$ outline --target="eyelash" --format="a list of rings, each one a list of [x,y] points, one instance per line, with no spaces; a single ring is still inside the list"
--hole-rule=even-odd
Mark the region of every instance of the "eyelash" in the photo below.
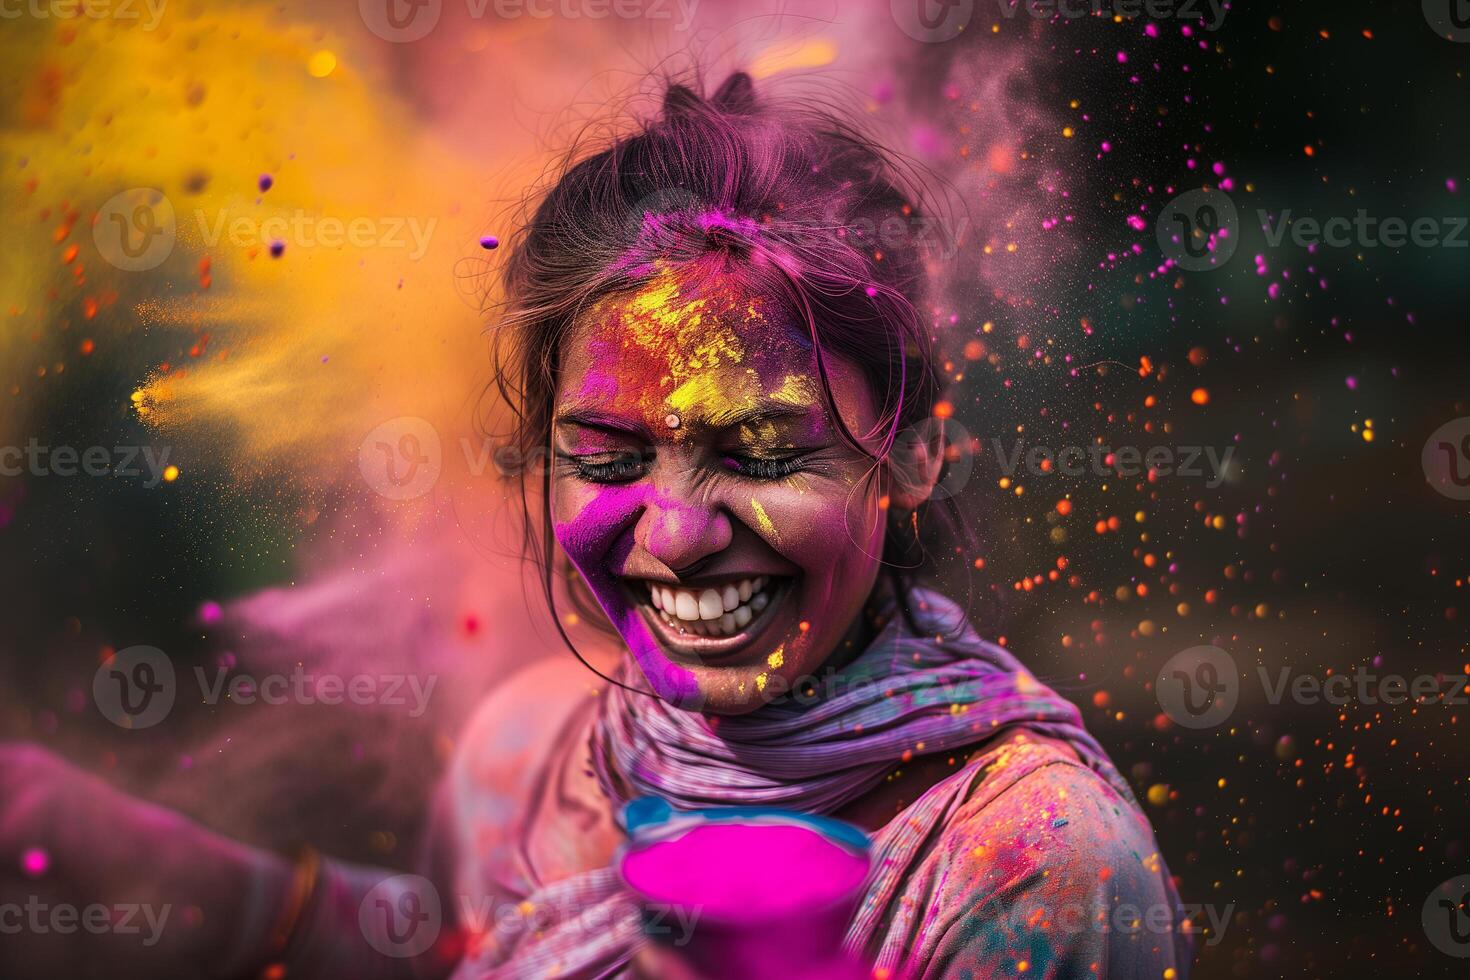
[[[563,453],[558,456],[573,468],[580,479],[588,482],[610,484],[630,482],[641,477],[646,471],[648,459],[633,453],[617,453],[613,459],[603,462],[591,462],[591,455],[606,455],[604,454],[592,454],[585,456]]]
[[[651,459],[630,453],[617,454],[613,459],[602,462],[592,462],[591,457],[598,454],[578,455],[559,452],[559,457],[572,467],[578,477],[587,482],[609,484],[632,482],[645,474]],[[729,469],[738,475],[764,482],[773,482],[786,478],[805,469],[803,455],[768,458],[726,453],[723,458]]]
[[[724,458],[731,469],[743,476],[762,481],[774,481],[786,478],[803,469],[803,456],[797,455],[769,458],[764,458],[733,454],[726,454]]]

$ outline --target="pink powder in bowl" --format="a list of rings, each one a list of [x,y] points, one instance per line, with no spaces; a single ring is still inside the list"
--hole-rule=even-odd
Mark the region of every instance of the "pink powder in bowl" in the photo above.
[[[629,849],[620,864],[625,883],[648,901],[702,909],[703,914],[728,922],[766,921],[823,909],[855,897],[870,867],[868,856],[831,841],[813,829],[790,823],[732,822],[703,823],[678,836]]]

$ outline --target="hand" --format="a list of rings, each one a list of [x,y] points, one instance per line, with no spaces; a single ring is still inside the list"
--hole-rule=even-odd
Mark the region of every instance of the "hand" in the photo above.
[[[264,965],[268,932],[291,884],[291,869],[285,860],[216,835],[177,813],[127,796],[36,746],[0,743],[0,974],[9,977],[232,977]]]

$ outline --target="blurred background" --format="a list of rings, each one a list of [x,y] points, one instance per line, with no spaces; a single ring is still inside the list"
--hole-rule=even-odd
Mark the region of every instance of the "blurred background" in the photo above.
[[[1281,677],[1431,676],[1444,692],[1466,686],[1470,498],[1470,399],[1467,45],[1444,3],[1126,3],[1076,18],[990,0],[944,4],[658,0],[236,2],[23,0],[0,13],[0,738],[35,741],[131,790],[259,846],[311,843],[335,857],[410,868],[434,783],[469,712],[500,679],[537,657],[564,657],[519,551],[517,467],[506,464],[489,360],[498,240],[564,156],[629,128],[663,76],[751,70],[760,92],[839,105],[932,177],[936,209],[898,234],[928,235],[937,290],[931,315],[955,385],[943,410],[957,440],[951,473],[984,547],[947,559],[948,589],[971,597],[980,626],[1076,703],[1143,799],[1186,902],[1211,904],[1226,925],[1201,943],[1196,977],[1462,975],[1425,929],[1424,904],[1439,883],[1470,872],[1466,707],[1438,699],[1396,705],[1355,691],[1342,704],[1272,694]],[[92,682],[114,655],[140,645],[162,650],[178,675],[173,709],[145,728],[108,709]],[[1227,712],[1202,728],[1182,723],[1156,680],[1175,655],[1203,644],[1223,650],[1235,668]],[[267,675],[399,677],[399,704],[261,703],[248,685]],[[1362,212],[1375,219],[1433,219],[1436,235],[1388,248],[1374,237],[1312,247],[1274,232]],[[1175,465],[1147,474],[1120,454],[1072,475],[1026,452],[1070,447],[1167,448]],[[1216,226],[1225,200],[1238,216],[1207,255],[1157,230]],[[594,625],[569,619],[588,650],[610,652]],[[1173,203],[1191,190],[1206,193],[1210,211]]]

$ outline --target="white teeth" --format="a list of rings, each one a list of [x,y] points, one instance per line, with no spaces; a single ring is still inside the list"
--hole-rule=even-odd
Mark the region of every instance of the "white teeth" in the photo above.
[[[682,589],[649,582],[650,602],[670,627],[682,633],[713,637],[729,636],[747,627],[759,613],[771,603],[771,592],[764,591],[770,580],[769,576],[759,576],[713,588],[697,590]]]

